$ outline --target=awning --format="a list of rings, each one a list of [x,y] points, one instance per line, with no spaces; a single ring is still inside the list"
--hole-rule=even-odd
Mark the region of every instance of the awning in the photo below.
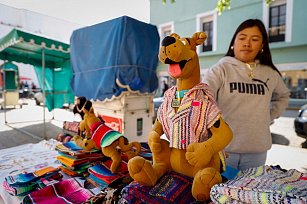
[[[74,95],[71,90],[70,83],[72,76],[72,72],[70,64],[70,54],[69,45],[52,39],[28,32],[17,29],[14,29],[0,40],[0,59],[5,61],[5,63],[13,61],[33,65],[44,97],[44,106],[47,106],[49,111],[54,109],[62,107],[64,103],[74,103]],[[46,138],[45,125],[45,109],[43,109],[44,115],[43,119],[44,121],[44,138]],[[5,122],[7,125],[6,117],[5,113]]]
[[[13,29],[13,30],[0,40],[0,59],[10,61],[14,61],[32,65],[35,66],[42,66],[42,49],[44,49],[44,61],[46,67],[53,68],[59,67],[61,64],[70,59],[70,54],[69,45],[55,40],[50,39],[34,34],[17,29]]]
[[[49,111],[58,108],[62,107],[64,103],[74,103],[74,95],[72,92],[70,85],[72,74],[70,63],[70,52],[69,45],[52,39],[28,32],[17,29],[14,29],[0,40],[0,58],[6,62],[10,62],[13,61],[33,65],[35,69],[42,92],[46,92],[46,101],[45,103]]]

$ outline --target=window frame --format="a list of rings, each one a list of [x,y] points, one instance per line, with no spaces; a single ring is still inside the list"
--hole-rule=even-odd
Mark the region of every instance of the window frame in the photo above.
[[[172,21],[173,22],[169,22],[161,24],[158,26],[158,30],[160,38],[160,43],[164,38],[165,36],[161,34],[164,34],[164,30],[168,29],[169,27],[170,29],[170,34],[173,33],[174,33],[174,22]]]
[[[214,11],[209,11],[204,13],[198,14],[196,17],[196,31],[199,32],[203,31],[203,23],[206,22],[204,19],[212,19],[212,25],[213,23],[212,30],[212,50],[203,52],[202,49],[203,46],[198,46],[197,49],[198,54],[202,54],[210,52],[212,52],[216,51],[217,45],[217,16],[218,14],[216,10],[212,10]]]
[[[272,2],[269,6],[266,4],[266,0],[263,0],[263,22],[265,26],[268,33],[269,35],[269,29],[270,13],[270,9],[273,5],[274,6],[280,5],[285,3],[286,5],[286,10],[285,29],[285,37],[284,41],[277,41],[271,42],[269,43],[287,42],[291,42],[292,36],[292,25],[293,7],[293,0],[276,0]]]

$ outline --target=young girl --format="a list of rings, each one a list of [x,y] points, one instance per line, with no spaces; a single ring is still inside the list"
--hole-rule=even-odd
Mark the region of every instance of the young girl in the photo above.
[[[264,165],[266,160],[267,152],[271,147],[272,141],[270,130],[270,125],[274,119],[279,117],[288,105],[289,91],[283,81],[280,73],[274,65],[272,60],[267,33],[263,24],[259,19],[249,19],[240,24],[231,40],[227,54],[216,64],[208,71],[205,81],[209,86],[219,106],[223,113],[223,117],[231,128],[234,134],[232,142],[227,146],[226,151],[229,156],[226,161],[228,166],[241,170]]]

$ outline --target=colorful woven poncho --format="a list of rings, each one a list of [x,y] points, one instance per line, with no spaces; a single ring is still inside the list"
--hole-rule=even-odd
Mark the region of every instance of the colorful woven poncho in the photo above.
[[[116,140],[121,137],[123,137],[123,134],[114,130],[103,123],[101,122],[96,123],[92,124],[91,129],[92,138],[95,142],[97,147],[99,148],[101,147],[105,147],[110,145]]]
[[[162,125],[164,133],[170,141],[170,147],[180,149],[186,149],[190,143],[207,141],[208,137],[208,129],[219,119],[221,112],[216,103],[213,97],[209,91],[207,85],[203,83],[199,83],[187,92],[182,99],[181,103],[177,111],[172,106],[172,102],[175,97],[176,86],[172,87],[165,92],[164,101],[160,107],[158,111],[158,118]]]

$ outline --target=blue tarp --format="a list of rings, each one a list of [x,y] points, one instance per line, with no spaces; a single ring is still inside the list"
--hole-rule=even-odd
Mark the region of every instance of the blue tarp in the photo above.
[[[84,96],[89,99],[97,100],[98,99],[102,101],[120,96],[125,91],[144,93],[153,93],[158,87],[158,81],[156,71],[158,61],[159,39],[159,35],[156,26],[136,20],[127,16],[124,16],[95,25],[75,30],[72,35],[70,41],[70,49],[71,63],[73,70],[73,77],[71,83],[73,91],[76,96]]]

